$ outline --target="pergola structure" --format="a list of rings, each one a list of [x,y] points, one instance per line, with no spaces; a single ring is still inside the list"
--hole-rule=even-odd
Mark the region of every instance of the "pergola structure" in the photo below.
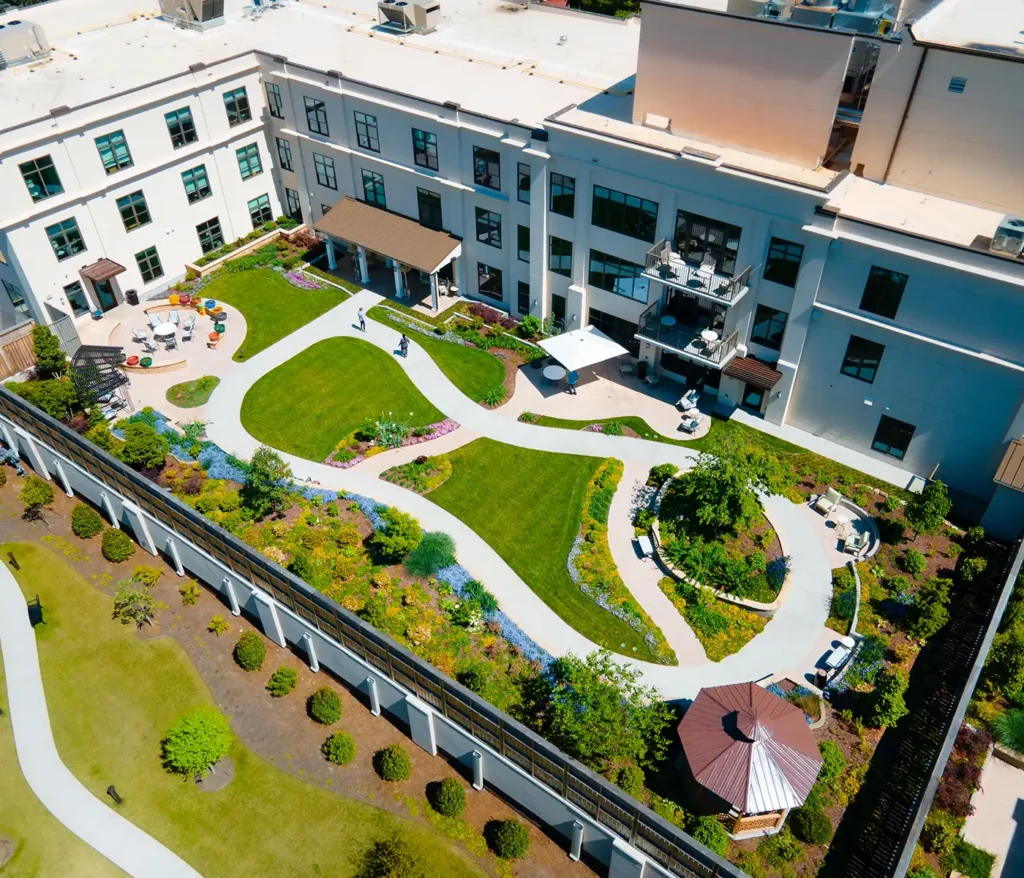
[[[396,295],[403,299],[406,290],[402,275],[407,267],[426,273],[430,277],[431,307],[438,310],[438,271],[451,264],[455,273],[457,260],[462,254],[462,242],[446,232],[430,229],[409,218],[366,203],[347,196],[337,203],[313,227],[325,235],[329,268],[336,271],[337,265],[335,246],[337,242],[356,245],[360,282],[365,285],[370,281],[366,253],[373,252],[389,259],[393,266]]]
[[[70,377],[81,399],[96,402],[108,401],[115,395],[122,399],[126,405],[130,407],[130,400],[125,389],[130,381],[121,367],[124,354],[122,347],[90,345],[81,345],[75,353],[70,364]]]

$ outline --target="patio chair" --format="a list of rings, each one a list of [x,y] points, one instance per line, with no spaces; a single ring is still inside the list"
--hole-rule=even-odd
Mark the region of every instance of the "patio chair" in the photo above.
[[[134,342],[139,343],[144,342],[148,340],[148,334],[141,330],[134,328],[132,330],[132,338]]]
[[[160,318],[157,314],[153,313],[148,315],[148,321],[151,329],[155,329],[162,322]]]
[[[869,541],[869,534],[866,532],[853,533],[844,540],[844,553],[848,552],[858,556],[867,548]]]
[[[194,323],[188,323],[183,327],[182,334],[182,341],[189,341],[193,340]]]
[[[676,404],[679,409],[683,412],[689,412],[697,408],[700,397],[699,392],[695,389],[691,389],[680,398]]]
[[[180,320],[178,310],[173,310],[169,312],[169,321],[175,325],[179,325]]]
[[[176,336],[172,335],[166,338],[165,343],[165,350],[177,349],[178,346]]]
[[[703,421],[703,416],[699,413],[692,415],[685,415],[684,413],[680,426],[680,430],[693,435],[699,428]]]
[[[827,517],[838,504],[842,496],[836,489],[829,487],[823,495],[819,496],[813,505],[813,508]]]
[[[158,349],[156,345],[147,338],[147,339],[141,342],[142,347],[145,352],[149,353],[156,353]]]

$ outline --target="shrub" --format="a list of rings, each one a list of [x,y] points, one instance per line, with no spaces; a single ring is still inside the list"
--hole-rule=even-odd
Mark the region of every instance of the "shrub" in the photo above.
[[[376,841],[364,855],[356,878],[422,878],[423,874],[408,843],[396,835],[389,839]]]
[[[195,605],[198,601],[200,593],[199,587],[194,580],[188,579],[183,582],[179,588],[183,606],[190,606]]]
[[[832,836],[832,825],[830,820],[823,810],[806,806],[802,806],[791,811],[790,824],[794,835],[799,839],[809,844],[827,844]]]
[[[898,497],[892,494],[888,494],[881,504],[883,512],[890,514],[894,512],[900,508],[902,504]]]
[[[375,531],[368,540],[368,545],[377,557],[384,563],[392,563],[400,561],[417,548],[423,538],[423,532],[418,522],[410,515],[392,507],[386,507],[380,514],[385,526]]]
[[[962,544],[967,548],[972,548],[977,546],[984,540],[985,534],[984,528],[978,524],[967,529],[962,539]]]
[[[988,563],[986,558],[979,556],[964,559],[959,566],[958,571],[959,577],[963,583],[968,583],[973,582],[986,568]]]
[[[47,326],[40,324],[33,327],[31,333],[33,349],[39,370],[53,377],[58,377],[66,372],[68,367],[67,355],[61,346],[58,338]]]
[[[929,813],[921,834],[922,843],[925,849],[942,859],[946,858],[952,855],[964,821],[963,818],[959,818],[940,808],[933,808]]]
[[[960,555],[964,548],[959,543],[951,542],[947,547],[945,551],[946,556],[951,559],[955,559]]]
[[[502,384],[490,388],[483,394],[482,402],[490,406],[497,406],[504,402],[508,392],[506,386]]]
[[[640,798],[643,794],[645,777],[643,769],[638,766],[632,765],[627,765],[619,768],[615,780],[616,785],[620,787],[626,793],[636,798]]]
[[[104,527],[103,519],[98,512],[91,507],[83,503],[78,503],[71,513],[71,524],[73,533],[80,538],[88,539],[100,533]]]
[[[768,866],[774,869],[780,869],[787,864],[801,859],[804,853],[803,849],[793,836],[788,827],[784,827],[781,832],[764,838],[758,845],[757,850]]]
[[[992,723],[995,736],[999,743],[1019,754],[1024,754],[1024,709],[1013,709],[1001,714]]]
[[[952,503],[948,497],[947,489],[943,481],[937,480],[928,484],[920,494],[913,495],[907,503],[904,512],[905,519],[917,533],[922,534],[934,533],[940,528],[952,507]]]
[[[507,819],[499,821],[489,821],[485,828],[485,837],[490,847],[498,857],[508,860],[520,859],[524,857],[529,850],[530,840],[529,833],[525,825],[516,819]]]
[[[7,481],[6,471],[0,466],[0,487],[5,486]],[[101,525],[102,528],[102,522]]]
[[[725,856],[728,849],[729,840],[727,832],[720,822],[714,816],[700,816],[693,819],[688,827],[689,834],[696,840],[720,856]]]
[[[656,465],[650,469],[647,480],[647,485],[659,488],[669,479],[675,476],[678,471],[678,467],[670,463]]]
[[[909,713],[904,699],[904,695],[908,687],[908,681],[905,675],[897,669],[887,668],[879,673],[873,697],[873,704],[869,724],[876,728],[886,728],[896,724],[901,718]]]
[[[840,748],[832,741],[825,740],[819,743],[818,748],[822,757],[823,763],[818,775],[818,781],[828,788],[833,789],[839,780],[846,767],[846,761]]]
[[[224,717],[213,708],[200,707],[179,718],[168,731],[163,743],[164,764],[171,770],[183,774],[187,777],[203,776],[211,766],[228,753],[232,739],[230,728]]]
[[[356,745],[353,737],[347,732],[337,732],[327,738],[321,749],[326,759],[333,764],[340,765],[345,765],[351,762],[356,754]]]
[[[406,557],[404,564],[407,570],[415,576],[427,577],[435,575],[438,570],[456,564],[455,543],[451,536],[442,532],[425,533],[418,546]]]
[[[656,513],[653,509],[646,507],[641,507],[636,510],[634,514],[633,523],[635,527],[645,530],[649,530],[652,526],[657,517]]]
[[[162,575],[162,571],[157,568],[147,565],[141,565],[133,571],[132,580],[141,583],[146,586],[151,586],[155,584]]]
[[[407,751],[399,745],[390,745],[377,751],[374,758],[375,769],[382,779],[389,782],[397,782],[406,780],[411,776],[412,764],[411,759]]]
[[[950,580],[942,578],[933,578],[924,583],[917,593],[908,632],[912,637],[923,640],[933,636],[947,623],[949,617],[947,607],[950,600]]]
[[[146,624],[152,624],[152,619],[155,613],[155,600],[151,595],[148,587],[131,580],[125,580],[117,585],[113,598],[113,610],[112,617],[123,624],[134,624],[140,628]]]
[[[151,426],[143,422],[130,422],[124,425],[124,444],[120,447],[118,456],[126,464],[140,468],[154,468],[163,464],[169,449],[169,443],[165,436],[159,433]]]
[[[954,868],[967,878],[990,878],[995,859],[994,855],[971,844],[962,838],[958,838],[953,854]]]
[[[102,553],[105,559],[113,563],[118,563],[128,560],[135,552],[135,545],[123,530],[108,527],[104,532],[102,540]]]
[[[463,597],[476,602],[483,613],[489,613],[497,611],[499,608],[498,601],[490,591],[479,581],[474,579],[469,581],[463,588]]]
[[[529,339],[534,337],[540,332],[541,326],[541,322],[539,318],[531,314],[523,316],[518,328],[518,332],[521,337]]]
[[[899,567],[912,576],[916,577],[926,569],[927,565],[927,560],[921,552],[913,548],[909,548],[898,558],[897,562]]]
[[[214,633],[218,636],[222,633],[227,632],[230,628],[230,624],[225,620],[223,616],[218,614],[213,616],[208,626],[208,630]]]
[[[338,721],[342,714],[342,703],[336,692],[328,687],[321,687],[310,696],[307,702],[307,712],[314,721],[323,725],[329,725]]]
[[[243,633],[237,642],[233,652],[236,663],[246,671],[255,671],[261,668],[266,658],[266,646],[261,636],[255,632],[249,631]]]
[[[26,479],[19,493],[19,500],[24,506],[26,518],[32,519],[41,517],[43,508],[52,504],[54,497],[53,489],[49,482],[37,476],[32,475]]]
[[[464,788],[455,778],[447,777],[434,786],[430,792],[430,803],[437,812],[445,816],[453,818],[460,816],[466,806],[466,794]]]
[[[294,669],[286,667],[281,667],[273,672],[266,687],[271,696],[277,698],[285,696],[293,690],[297,684],[298,680],[298,673]]]

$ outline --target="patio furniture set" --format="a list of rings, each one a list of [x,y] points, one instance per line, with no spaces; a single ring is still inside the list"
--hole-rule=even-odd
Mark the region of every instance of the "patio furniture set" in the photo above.
[[[701,396],[695,388],[685,392],[675,405],[682,413],[681,430],[693,435],[700,427],[705,417],[697,408]]]
[[[866,531],[859,531],[854,527],[849,517],[841,511],[841,505],[842,495],[835,489],[831,487],[813,501],[812,508],[824,515],[828,521],[835,513],[833,521],[836,535],[843,545],[843,551],[850,553],[858,557],[867,549],[870,541],[870,534]]]

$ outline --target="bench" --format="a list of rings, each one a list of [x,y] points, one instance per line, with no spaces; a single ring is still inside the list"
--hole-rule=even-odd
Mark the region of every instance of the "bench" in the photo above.
[[[638,545],[644,557],[651,557],[654,553],[654,548],[649,536],[645,535],[639,535],[636,539]]]

